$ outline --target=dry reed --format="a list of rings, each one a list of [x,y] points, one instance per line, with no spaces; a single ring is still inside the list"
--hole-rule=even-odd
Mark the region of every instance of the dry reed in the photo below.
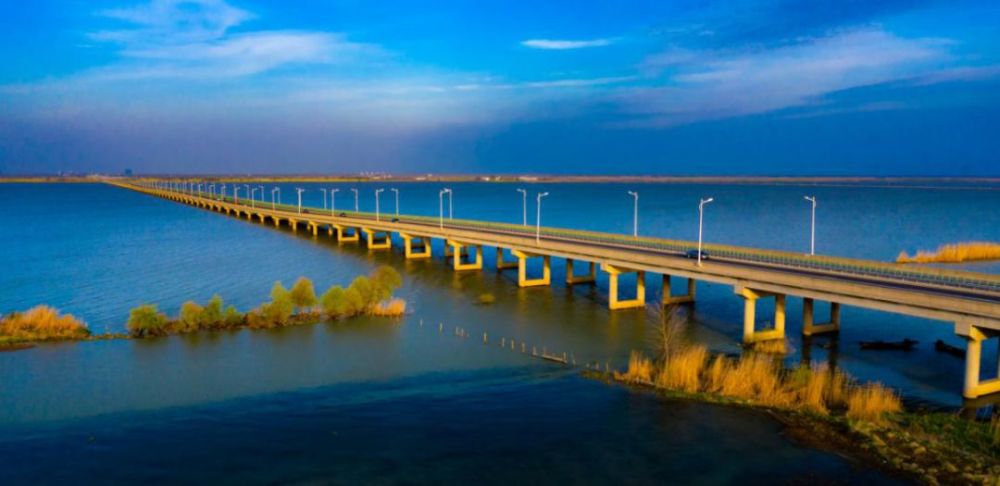
[[[12,313],[0,319],[0,336],[13,340],[35,341],[44,340],[77,339],[89,336],[90,331],[82,321],[69,314],[61,314],[55,309],[48,306],[41,305],[32,308],[22,313]]]
[[[847,399],[848,408],[846,413],[849,418],[877,423],[883,422],[886,413],[896,413],[902,411],[902,403],[896,393],[878,383],[870,383],[852,390]]]
[[[897,256],[896,263],[959,263],[967,261],[1000,260],[1000,243],[986,242],[961,242],[963,243],[948,244],[939,246],[936,251],[919,251],[910,257],[904,250]]]
[[[399,298],[395,298],[388,301],[370,307],[368,313],[373,316],[384,317],[398,317],[404,315],[406,310],[406,300]]]
[[[624,374],[616,373],[615,377],[620,380],[633,383],[651,384],[652,382],[654,367],[653,363],[639,352],[633,351],[630,356],[628,367]]]
[[[701,386],[701,375],[708,357],[708,351],[706,347],[698,345],[699,346],[690,346],[671,354],[668,358],[662,370],[657,376],[657,385],[666,388],[677,389],[689,392],[697,392]]]

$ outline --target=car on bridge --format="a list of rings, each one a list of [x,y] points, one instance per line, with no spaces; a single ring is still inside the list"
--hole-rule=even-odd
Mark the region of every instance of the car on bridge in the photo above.
[[[698,259],[699,255],[699,249],[691,249],[685,252],[685,257],[691,259]],[[709,259],[709,255],[707,251],[701,250],[701,260],[705,260]]]

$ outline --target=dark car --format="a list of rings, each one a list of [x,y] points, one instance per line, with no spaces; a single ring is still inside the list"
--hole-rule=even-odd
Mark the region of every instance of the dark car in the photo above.
[[[346,217],[346,213],[342,212],[339,215],[339,217]]]
[[[309,214],[309,210],[307,209],[302,209],[301,213],[302,212],[304,214]]]
[[[391,222],[396,223],[400,222],[399,221],[399,218],[392,218]]]
[[[695,249],[691,249],[685,253],[685,257],[691,259],[698,259],[699,254],[699,250]],[[709,259],[709,253],[703,250],[701,252],[701,260],[705,260]]]

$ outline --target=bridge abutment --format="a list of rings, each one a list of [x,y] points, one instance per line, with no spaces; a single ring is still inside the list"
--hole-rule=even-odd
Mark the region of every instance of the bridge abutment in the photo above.
[[[518,260],[518,285],[522,287],[545,286],[550,284],[551,280],[551,257],[548,255],[538,255],[525,252],[518,250],[513,250],[512,253]],[[527,278],[527,269],[528,259],[533,257],[541,257],[543,260],[543,265],[542,276],[537,278],[531,279]]]
[[[967,344],[966,353],[965,372],[963,388],[963,398],[972,399],[995,393],[1000,392],[1000,356],[998,356],[996,368],[998,373],[991,379],[982,380],[981,375],[982,343],[988,339],[1000,336],[1000,331],[977,327],[971,324],[959,322],[955,326],[956,333],[965,338]]]
[[[613,310],[643,307],[645,306],[645,272],[640,270],[632,270],[621,268],[606,264],[602,264],[602,270],[609,274],[609,308]],[[619,291],[619,275],[632,272],[636,273],[636,294],[635,298],[628,300],[620,300],[618,295]]]
[[[589,266],[588,272],[586,275],[578,276],[574,273],[574,266],[575,260],[567,258],[566,261],[566,284],[571,285],[587,283],[596,283],[596,264],[593,262],[587,262]]]
[[[828,333],[839,332],[840,326],[840,304],[835,302],[830,302],[830,321],[818,324],[814,322],[814,300],[811,298],[803,298],[803,324],[802,333],[805,337],[823,333]]]
[[[735,287],[735,293],[744,299],[744,312],[743,339],[744,345],[762,341],[781,339],[785,339],[785,313],[786,295],[755,290],[744,287]],[[775,303],[774,327],[768,330],[756,331],[756,300],[773,296]]]
[[[664,273],[662,281],[662,305],[664,306],[687,303],[692,303],[695,301],[696,291],[696,280],[692,278],[687,278],[687,293],[683,295],[677,295],[675,296],[671,294],[671,276]]]

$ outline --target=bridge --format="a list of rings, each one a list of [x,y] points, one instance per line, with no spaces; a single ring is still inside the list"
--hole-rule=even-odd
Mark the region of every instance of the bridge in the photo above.
[[[269,203],[257,200],[166,189],[149,182],[112,180],[113,185],[210,210],[318,235],[322,230],[341,243],[365,244],[371,251],[392,249],[394,233],[399,236],[406,259],[431,258],[431,239],[444,240],[445,257],[456,271],[483,270],[483,248],[496,249],[496,270],[517,269],[519,287],[543,286],[551,284],[551,258],[563,258],[566,262],[566,285],[595,283],[598,267],[609,276],[609,308],[615,310],[646,306],[645,273],[662,275],[663,289],[658,303],[665,306],[695,302],[698,280],[731,286],[744,305],[743,342],[747,343],[786,338],[786,301],[789,296],[803,298],[802,335],[837,332],[841,327],[840,306],[847,305],[947,322],[967,342],[963,396],[969,399],[1000,392],[1000,358],[994,367],[998,373],[988,380],[981,377],[981,351],[984,341],[1000,337],[1000,276],[828,256],[811,256],[788,252],[712,244],[703,245],[712,258],[699,263],[685,255],[698,245],[683,241],[556,228],[538,228],[512,224],[406,215],[397,217],[352,211],[336,211]],[[762,299],[774,299],[773,327],[757,329],[756,302]],[[619,276],[630,273],[637,275],[633,298],[620,298]],[[830,316],[818,323],[814,311],[815,301],[830,302]],[[686,279],[686,288],[674,294],[670,277]],[[528,260],[541,261],[541,275],[529,275]],[[577,274],[578,263],[587,270]]]

